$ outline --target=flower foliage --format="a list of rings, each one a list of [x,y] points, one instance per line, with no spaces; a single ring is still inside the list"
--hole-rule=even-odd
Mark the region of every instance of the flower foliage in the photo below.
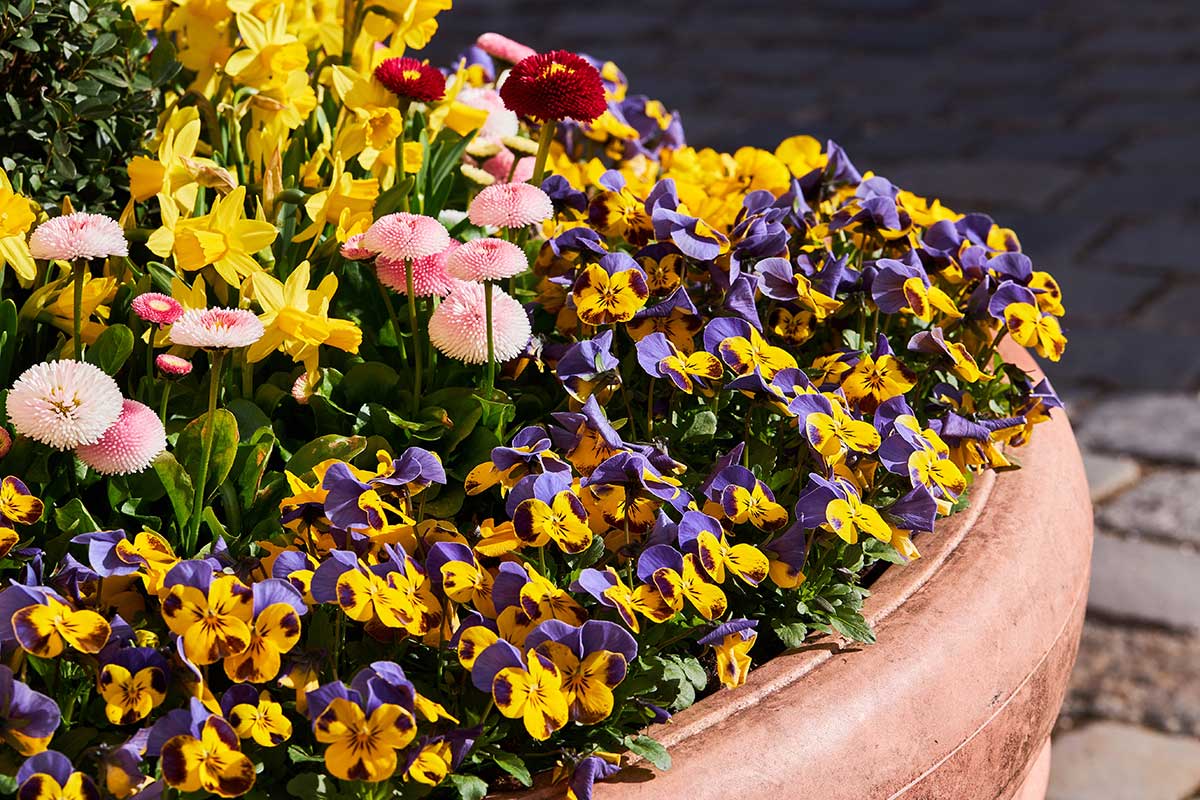
[[[68,214],[100,202],[75,177],[107,174],[88,159],[50,179],[12,158],[0,176],[0,622],[0,762],[25,796],[147,798],[162,795],[477,798],[548,773],[582,799],[632,752],[666,769],[666,751],[642,730],[705,696],[753,681],[753,666],[820,635],[873,641],[862,607],[877,567],[914,560],[943,517],[963,508],[981,471],[1017,468],[1013,454],[1060,403],[1049,383],[1005,362],[998,350],[1005,338],[1056,361],[1066,345],[1060,287],[1022,251],[1017,236],[981,213],[962,214],[857,168],[838,144],[795,135],[771,150],[746,147],[729,154],[687,144],[679,113],[630,89],[617,65],[561,50],[541,55],[492,33],[443,71],[416,59],[450,0],[388,5],[137,3],[130,8],[151,31],[170,84],[146,153],[128,158],[124,213],[75,226]],[[96,250],[87,230],[116,232],[122,246]],[[59,212],[61,187],[79,189]],[[31,131],[55,136],[40,116]]]

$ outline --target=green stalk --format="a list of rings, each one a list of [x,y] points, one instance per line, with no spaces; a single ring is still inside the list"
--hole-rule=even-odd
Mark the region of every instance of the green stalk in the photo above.
[[[81,335],[82,319],[83,278],[86,267],[86,259],[80,258],[73,263],[73,287],[74,291],[73,318],[73,332],[74,340],[73,355],[75,360],[84,361],[84,347]]]
[[[556,127],[556,120],[546,120],[541,128],[533,172],[529,182],[535,186],[540,186],[543,179],[550,146],[554,138]]]
[[[405,259],[405,268],[406,288],[410,326],[413,339],[414,385],[413,390],[412,411],[414,415],[419,410],[422,380],[422,366],[423,356],[421,346],[417,316],[412,259]]]
[[[487,365],[485,383],[485,395],[488,400],[492,398],[495,381],[495,358],[493,324],[493,283],[485,280],[484,285],[485,309],[485,318],[487,349]]]
[[[646,425],[646,435],[648,440],[652,436],[654,419],[654,392],[656,381],[654,378],[650,378],[649,385],[647,392]]]
[[[208,410],[205,424],[202,430],[203,439],[202,458],[194,488],[193,506],[188,535],[188,554],[193,555],[197,543],[210,461],[215,433],[215,414],[220,385],[220,375],[226,351],[222,349],[210,351],[210,379]]]
[[[168,380],[164,385],[159,412],[160,420],[165,426],[167,415],[169,398],[171,391],[172,383]]]
[[[378,276],[378,270],[376,274],[377,279],[376,283],[386,308],[398,345],[400,351],[400,355],[403,360],[407,360],[406,348],[400,333],[399,319],[390,296],[389,290],[384,285]]]

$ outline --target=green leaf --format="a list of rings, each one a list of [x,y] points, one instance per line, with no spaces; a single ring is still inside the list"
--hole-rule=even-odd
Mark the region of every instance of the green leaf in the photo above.
[[[154,470],[169,498],[176,521],[180,525],[189,518],[194,494],[194,488],[191,478],[171,452],[162,452],[152,463]]]
[[[297,450],[287,462],[286,469],[295,475],[301,476],[307,473],[317,464],[328,459],[350,460],[363,451],[367,440],[361,436],[342,436],[330,434],[309,442]]]
[[[346,371],[338,388],[346,396],[348,406],[356,408],[370,401],[389,395],[401,379],[395,368],[380,362],[366,362],[361,364],[356,364]]]
[[[326,778],[324,774],[307,772],[297,775],[287,782],[286,789],[290,795],[308,800],[314,797],[325,797],[327,793]]]
[[[119,371],[131,354],[134,346],[134,336],[131,330],[125,325],[117,324],[108,327],[102,332],[95,342],[86,352],[86,360],[98,366],[109,375],[114,375]]]
[[[874,644],[876,640],[875,634],[860,615],[856,612],[849,612],[854,615],[851,619],[840,616],[831,616],[829,620],[830,625],[840,634],[852,640],[868,644]]]
[[[478,777],[469,775],[452,774],[447,777],[451,784],[458,792],[460,800],[482,800],[488,792],[488,784]]]
[[[228,476],[236,458],[239,433],[236,419],[230,411],[222,408],[216,410],[213,424],[213,441],[211,455],[208,461],[207,479],[203,488],[205,497],[222,484]],[[178,439],[175,448],[175,455],[187,473],[192,476],[199,475],[204,458],[203,451],[203,438],[209,423],[209,414],[205,414],[185,426]]]
[[[512,753],[501,751],[492,755],[493,761],[503,770],[515,778],[523,785],[527,787],[532,786],[532,777],[528,768],[523,760],[518,756]]]
[[[646,759],[657,768],[664,771],[670,769],[672,762],[669,754],[663,745],[651,737],[644,735],[627,736],[622,743],[632,752]]]
[[[710,409],[703,409],[694,415],[689,426],[682,435],[681,440],[686,441],[702,438],[711,438],[717,431],[717,417]]]
[[[241,441],[248,442],[263,428],[271,429],[272,425],[270,418],[253,402],[244,398],[235,398],[227,403],[226,407],[235,417]]]
[[[707,687],[708,681],[708,676],[704,669],[698,660],[694,658],[685,658],[681,660],[681,666],[686,677],[692,685],[698,691],[702,691]]]
[[[787,649],[800,647],[803,643],[807,634],[807,628],[802,622],[792,622],[790,623],[773,623],[771,627],[773,631]]]
[[[63,506],[54,509],[55,524],[63,534],[73,534],[88,533],[98,531],[100,527],[85,507],[81,499],[73,498]]]

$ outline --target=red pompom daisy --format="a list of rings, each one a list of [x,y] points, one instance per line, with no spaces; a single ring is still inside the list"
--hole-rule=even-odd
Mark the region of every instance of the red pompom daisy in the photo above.
[[[131,303],[132,309],[142,320],[160,325],[169,325],[178,320],[183,313],[182,305],[175,299],[167,295],[154,292],[149,292],[136,296]]]
[[[187,359],[171,354],[166,353],[156,356],[155,363],[160,372],[164,375],[171,378],[183,377],[191,373],[193,368],[191,362]]]
[[[83,462],[102,475],[123,475],[141,472],[149,466],[153,459],[165,450],[167,444],[164,427],[158,416],[148,407],[141,403],[126,399],[119,417],[95,444],[79,446],[75,452]]]
[[[605,112],[607,105],[601,76],[597,69],[580,56],[565,50],[556,50],[526,57],[513,67],[500,89],[501,96],[506,106],[519,115],[540,120],[559,120],[568,118],[588,124]]]
[[[439,70],[414,58],[406,57],[385,59],[374,71],[374,76],[391,92],[401,98],[426,103],[442,100],[445,95],[445,78]]]

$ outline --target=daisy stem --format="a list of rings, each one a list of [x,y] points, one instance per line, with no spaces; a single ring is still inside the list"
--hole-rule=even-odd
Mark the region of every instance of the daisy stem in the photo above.
[[[376,283],[385,305],[400,352],[401,358],[407,361],[406,348],[400,333],[400,328],[398,316],[388,290],[378,277],[378,271],[376,271],[377,282]]]
[[[168,381],[164,385],[159,411],[160,421],[165,425],[167,415],[169,399],[171,392],[172,383]]]
[[[152,379],[154,371],[154,344],[158,330],[158,325],[155,323],[150,323],[148,327],[148,339],[146,349],[146,378]]]
[[[84,348],[81,335],[82,319],[82,304],[84,275],[87,264],[85,259],[81,258],[75,261],[73,265],[73,354],[76,361],[84,361]]]
[[[225,355],[223,348],[210,351],[209,397],[208,411],[203,423],[202,434],[203,438],[202,457],[194,487],[193,508],[188,532],[187,547],[190,556],[194,550],[198,542],[199,528],[202,515],[205,492],[216,427],[215,414],[220,385],[220,375]]]
[[[412,259],[405,259],[405,274],[410,328],[412,337],[412,348],[414,367],[414,382],[412,404],[412,410],[414,414],[419,411],[422,381],[422,367],[423,355],[421,346],[417,316]]]
[[[538,146],[532,175],[529,182],[535,186],[540,186],[544,177],[545,167],[548,157],[550,146],[554,138],[557,122],[553,120],[546,120],[541,127]]]
[[[492,399],[495,377],[495,362],[493,320],[493,285],[491,281],[484,281],[486,342],[487,346],[487,365],[485,383],[485,395],[488,400]]]

